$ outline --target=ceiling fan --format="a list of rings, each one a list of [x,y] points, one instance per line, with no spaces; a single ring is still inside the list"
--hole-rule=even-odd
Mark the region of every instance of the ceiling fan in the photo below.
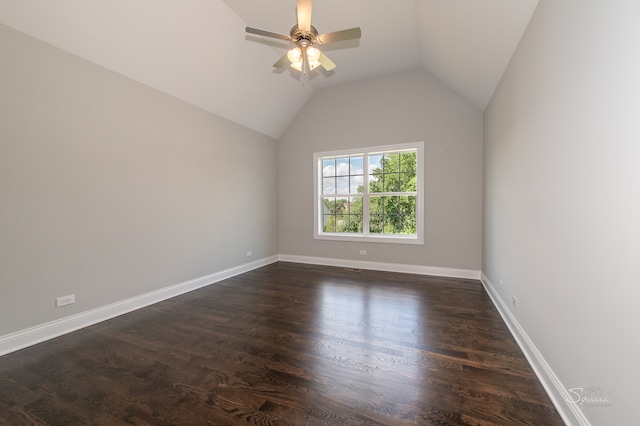
[[[319,35],[317,29],[311,25],[312,0],[297,0],[297,25],[293,26],[289,36],[247,26],[245,32],[249,33],[293,42],[296,45],[274,64],[274,68],[282,68],[288,65],[305,74],[321,65],[328,72],[336,67],[335,63],[319,50],[316,46],[333,42],[356,39],[361,38],[361,31],[359,27]]]

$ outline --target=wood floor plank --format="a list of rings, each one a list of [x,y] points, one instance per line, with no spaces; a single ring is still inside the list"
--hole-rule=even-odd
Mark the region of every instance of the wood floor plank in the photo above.
[[[326,267],[279,262],[0,358],[0,425],[44,424],[57,425],[89,424],[218,425],[393,425],[398,424],[503,425],[507,424],[558,425],[563,423],[508,330],[478,281]]]

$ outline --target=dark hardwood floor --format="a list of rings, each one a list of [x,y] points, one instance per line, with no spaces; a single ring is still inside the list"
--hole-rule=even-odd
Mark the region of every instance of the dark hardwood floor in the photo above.
[[[173,425],[233,425],[240,424],[273,425],[522,424],[555,425],[564,424],[478,281],[313,266],[280,262],[0,358],[0,424],[101,425],[132,424]]]

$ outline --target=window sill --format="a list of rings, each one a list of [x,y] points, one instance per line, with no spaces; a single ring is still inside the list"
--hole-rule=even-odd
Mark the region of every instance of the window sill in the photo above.
[[[358,242],[379,243],[402,244],[417,245],[424,245],[424,240],[416,236],[400,236],[386,235],[368,236],[353,234],[316,234],[313,238],[319,240],[342,241]]]

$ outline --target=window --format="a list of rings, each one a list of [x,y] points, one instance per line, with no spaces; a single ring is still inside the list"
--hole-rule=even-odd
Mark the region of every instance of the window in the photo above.
[[[335,240],[383,242],[417,244],[423,244],[423,142],[314,154],[314,174],[315,178],[314,197],[314,238]]]

